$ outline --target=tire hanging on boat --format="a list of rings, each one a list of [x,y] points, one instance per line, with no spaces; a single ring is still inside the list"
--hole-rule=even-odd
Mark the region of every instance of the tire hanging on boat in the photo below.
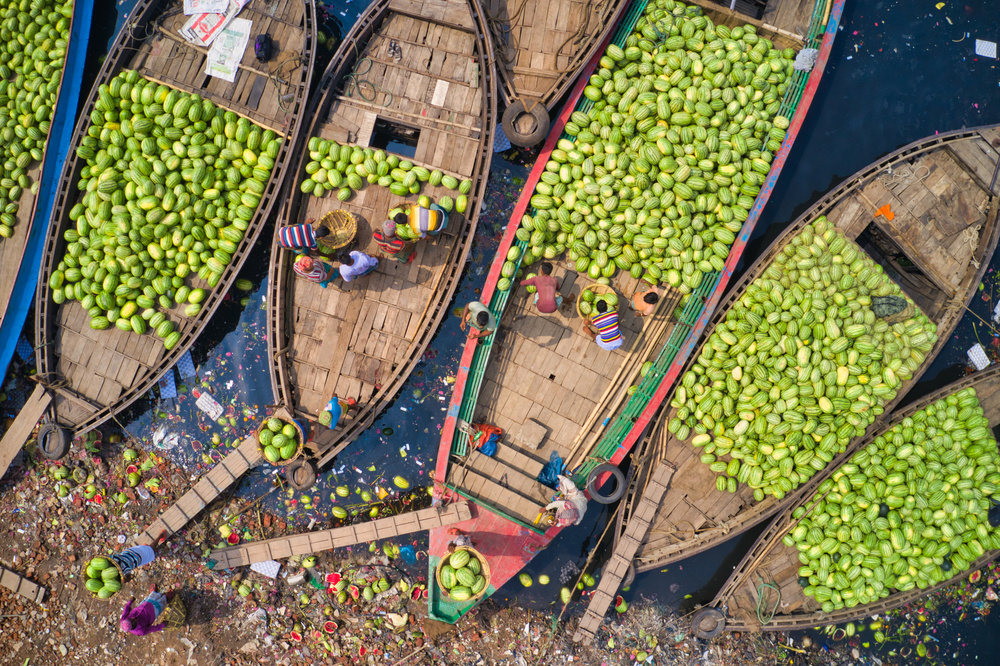
[[[285,470],[285,476],[288,483],[294,490],[303,491],[309,489],[315,484],[317,477],[317,472],[315,467],[311,460],[303,458],[299,458],[288,465]]]
[[[706,640],[713,639],[722,633],[725,629],[726,624],[725,617],[722,612],[713,607],[707,607],[701,609],[694,614],[691,621],[692,632],[699,638]]]
[[[588,476],[586,487],[587,492],[591,499],[601,504],[609,504],[618,500],[623,496],[626,487],[624,476],[617,466],[607,463],[603,463],[595,468]],[[613,477],[614,485],[611,491],[606,494],[602,494],[596,486],[599,479],[605,473],[609,473]]]
[[[41,426],[37,435],[38,447],[44,457],[51,460],[57,460],[62,458],[69,452],[70,442],[69,432],[65,429],[53,423],[46,423]]]
[[[501,122],[503,131],[510,143],[518,147],[529,148],[543,141],[547,136],[550,126],[550,118],[547,110],[542,102],[530,101],[526,104],[524,100],[518,99],[504,110]],[[529,131],[523,132],[518,129],[521,119],[525,116],[531,116],[534,122],[530,126]]]

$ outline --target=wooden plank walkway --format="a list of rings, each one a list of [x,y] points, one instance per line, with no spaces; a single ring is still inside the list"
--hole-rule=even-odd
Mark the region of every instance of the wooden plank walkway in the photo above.
[[[356,525],[275,538],[222,549],[213,552],[211,569],[222,570],[270,560],[282,559],[296,555],[304,555],[352,545],[431,529],[468,520],[472,517],[470,505],[465,500],[443,506],[433,507]]]
[[[658,506],[675,472],[675,468],[671,464],[660,462],[645,488],[643,495],[638,507],[630,518],[624,534],[617,544],[609,563],[604,568],[604,572],[573,638],[574,642],[581,642],[590,645],[640,545],[644,541]]]
[[[0,479],[4,476],[11,462],[27,440],[35,426],[51,402],[52,395],[38,384],[26,403],[19,413],[12,426],[4,435],[0,443]]]
[[[250,435],[240,445],[204,476],[172,506],[145,529],[136,539],[138,545],[154,545],[160,534],[165,531],[168,537],[176,533],[250,469],[263,461],[255,435]]]
[[[13,571],[1,565],[0,566],[0,585],[23,597],[40,605],[42,604],[47,593],[47,589],[17,574]]]

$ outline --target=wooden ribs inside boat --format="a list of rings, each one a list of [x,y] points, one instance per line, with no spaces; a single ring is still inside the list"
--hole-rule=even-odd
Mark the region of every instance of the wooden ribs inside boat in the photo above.
[[[312,39],[304,28],[307,3],[299,1],[274,3],[252,0],[241,11],[237,17],[253,21],[251,38],[233,83],[205,73],[208,52],[206,48],[189,43],[178,31],[190,19],[181,12],[182,2],[171,3],[160,18],[147,25],[149,37],[144,40],[130,66],[146,78],[183,91],[195,93],[262,126],[288,137],[292,120],[305,100],[295,93],[308,59],[307,40]],[[255,37],[264,34],[270,35],[273,53],[268,63],[260,63],[255,56],[253,45]],[[126,28],[135,32],[143,29],[131,23]]]
[[[483,40],[484,28],[473,5],[462,0],[390,1],[375,2],[343,45],[325,75],[310,136],[359,147],[374,147],[382,135],[391,137],[388,153],[410,150],[413,163],[473,182],[466,214],[451,211],[446,229],[437,236],[415,243],[415,259],[407,265],[381,255],[372,238],[395,206],[416,202],[417,196],[399,197],[377,184],[369,184],[346,202],[302,194],[297,188],[279,224],[296,224],[342,208],[357,217],[357,231],[352,248],[381,258],[377,270],[346,284],[338,278],[327,288],[294,277],[290,266],[295,255],[275,245],[271,261],[272,289],[272,381],[277,397],[303,417],[314,419],[333,396],[357,399],[360,409],[342,430],[319,429],[312,453],[330,457],[355,436],[387,405],[407,378],[446,314],[470,249],[490,163],[495,113],[492,60]],[[435,201],[458,192],[424,182],[420,192]],[[302,180],[307,152],[298,170]]]
[[[995,176],[1000,160],[1000,134],[996,126],[936,136],[904,147],[849,179],[812,207],[763,254],[727,298],[702,343],[753,279],[762,273],[787,240],[804,225],[823,215],[867,252],[937,326],[938,341],[919,371],[900,386],[894,401],[884,406],[886,415],[903,398],[948,339],[979,284],[997,242],[998,216]],[[716,475],[700,458],[703,451],[670,435],[659,457],[673,462],[679,467],[646,539],[636,555],[636,566],[640,571],[651,570],[700,552],[757,524],[815,487],[825,474],[821,472],[780,501],[770,496],[756,503],[751,487],[741,483],[736,493],[716,490]],[[857,445],[857,437],[845,453],[826,466],[828,472]],[[893,219],[875,213],[888,203]],[[677,409],[670,408],[664,418],[673,418]],[[699,347],[688,366],[700,355]]]
[[[484,5],[497,56],[497,65],[502,84],[501,91],[508,105],[520,98],[537,102],[551,110],[569,86],[574,83],[580,70],[616,24],[616,18],[628,0],[487,0]]]
[[[530,526],[536,526],[539,515],[555,491],[537,481],[537,476],[555,453],[572,469],[583,461],[583,452],[590,451],[605,429],[604,419],[612,416],[627,397],[627,389],[645,361],[659,352],[674,326],[671,316],[680,299],[680,293],[670,289],[660,300],[656,314],[640,319],[628,305],[634,293],[647,290],[648,285],[622,271],[612,280],[619,297],[618,314],[624,345],[615,351],[605,351],[581,331],[584,321],[576,311],[576,296],[593,282],[559,263],[553,270],[564,299],[563,307],[554,314],[539,314],[530,294],[517,285],[499,324],[472,421],[493,424],[505,433],[493,459],[473,449],[466,457],[454,459],[448,469],[447,485]]]

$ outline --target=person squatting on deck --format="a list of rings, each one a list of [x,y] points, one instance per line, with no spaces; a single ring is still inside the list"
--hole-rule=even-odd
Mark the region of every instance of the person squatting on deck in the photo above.
[[[383,224],[382,229],[373,232],[373,242],[386,254],[387,258],[404,263],[410,263],[414,260],[416,253],[413,244],[399,238],[396,231],[397,224],[407,224],[407,219],[405,213],[398,213],[393,220],[386,220]]]
[[[631,305],[637,316],[642,317],[651,315],[655,312],[660,296],[659,290],[655,287],[651,287],[649,290],[642,292],[637,292],[633,297]]]
[[[474,543],[470,536],[457,528],[450,528],[447,535],[455,537],[448,545],[448,553],[454,553],[457,548],[470,548],[474,547]]]
[[[520,286],[534,286],[536,290],[534,302],[539,312],[545,314],[554,313],[562,306],[563,298],[558,292],[558,280],[551,276],[553,268],[552,264],[544,261],[540,266],[540,274],[535,277],[520,281]]]
[[[306,280],[317,283],[322,287],[327,287],[330,281],[337,276],[337,269],[317,259],[313,259],[305,255],[300,255],[296,259],[293,265],[293,269],[296,274]]]
[[[340,276],[345,283],[350,282],[356,278],[367,274],[375,270],[379,264],[378,259],[357,250],[349,251],[341,251],[338,255],[338,259],[341,263],[340,270]]]
[[[460,324],[461,331],[465,331],[468,325],[468,330],[467,337],[470,339],[477,339],[488,335],[495,331],[497,327],[497,322],[493,314],[486,305],[478,301],[474,301],[469,303],[465,306]]]
[[[323,226],[318,229],[313,229],[313,223],[311,219],[302,224],[286,226],[279,229],[278,234],[278,241],[280,246],[286,249],[310,251],[318,249],[318,239],[329,235],[329,230]]]
[[[614,309],[609,309],[607,303],[599,299],[595,304],[595,313],[591,315],[591,319],[583,325],[582,332],[595,341],[600,348],[610,351],[621,348],[623,341],[618,324],[618,315]]]
[[[437,235],[446,229],[448,222],[448,211],[433,202],[428,209],[416,204],[410,208],[408,215],[408,222],[413,233],[423,239]]]
[[[546,506],[546,511],[555,511],[556,524],[560,526],[577,525],[582,521],[587,509],[587,499],[584,493],[578,489],[571,479],[562,475],[558,475],[558,484],[559,498]]]
[[[143,636],[163,630],[166,624],[153,624],[158,616],[162,613],[167,603],[166,596],[156,591],[155,584],[150,587],[149,595],[139,604],[133,608],[134,597],[130,598],[122,612],[120,620],[120,626],[122,630],[137,636]]]
[[[332,429],[338,425],[344,416],[357,407],[356,399],[352,398],[343,399],[334,395],[319,416],[319,420],[320,424]]]

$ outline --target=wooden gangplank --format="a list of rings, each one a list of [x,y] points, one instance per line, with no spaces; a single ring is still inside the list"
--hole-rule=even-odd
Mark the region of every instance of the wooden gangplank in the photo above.
[[[0,479],[4,476],[9,465],[31,434],[34,428],[51,402],[52,395],[39,384],[33,392],[17,416],[13,424],[0,441]]]
[[[47,588],[42,587],[9,569],[0,565],[0,585],[23,597],[40,605],[42,604],[47,593]]]
[[[147,527],[136,539],[136,544],[152,546],[164,531],[168,537],[176,533],[249,470],[263,461],[256,436],[252,435],[244,440],[240,445],[204,476],[172,506]]]
[[[249,543],[213,551],[211,569],[222,570],[270,560],[283,559],[292,556],[309,554],[376,540],[390,538],[414,532],[428,530],[472,519],[470,504],[464,500],[456,502],[354,525]]]
[[[673,476],[675,468],[668,463],[661,462],[656,468],[647,485],[637,508],[629,520],[624,534],[618,541],[613,554],[595,591],[584,615],[573,637],[574,642],[591,643],[640,545],[645,539],[659,504]]]

